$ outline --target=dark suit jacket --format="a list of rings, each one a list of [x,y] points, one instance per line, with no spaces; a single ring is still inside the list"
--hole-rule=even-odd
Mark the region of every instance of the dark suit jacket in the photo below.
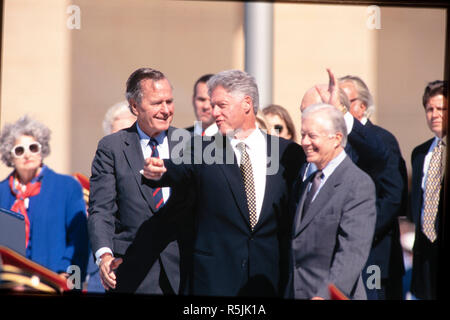
[[[378,132],[371,126],[365,126],[358,120],[355,117],[352,130],[348,135],[348,142],[345,148],[346,153],[355,164],[361,169],[370,175],[377,174],[384,169],[388,160],[389,153],[389,149],[378,134]]]
[[[151,238],[146,247],[142,252],[147,254],[147,264],[132,265],[128,258],[117,272],[117,290],[129,292],[148,293],[178,293],[180,286],[180,263],[179,244],[177,240],[179,236],[178,227],[171,220],[164,218],[165,212],[176,209],[173,193],[166,205],[156,212],[151,189],[143,182],[143,178],[139,171],[143,168],[144,160],[141,149],[136,124],[131,127],[107,136],[100,140],[92,166],[92,174],[90,181],[89,218],[88,222],[89,232],[93,253],[103,246],[111,248],[115,256],[124,256],[142,224],[147,221],[147,231],[151,230]],[[172,138],[174,127],[168,129],[169,150],[173,149],[176,142]]]
[[[195,237],[193,261],[193,271],[191,279],[190,293],[194,295],[215,296],[273,296],[279,294],[281,283],[280,278],[282,259],[287,258],[285,236],[281,233],[282,225],[287,225],[287,204],[290,187],[305,159],[303,151],[298,144],[277,137],[266,135],[268,149],[268,159],[280,168],[273,174],[266,176],[265,194],[259,219],[252,233],[250,226],[248,210],[242,177],[232,149],[227,139],[218,134],[212,138],[212,142],[206,142],[199,137],[193,137],[192,146],[199,142],[201,154],[211,154],[223,163],[208,163],[199,161],[195,164],[195,150],[187,159],[191,159],[191,164],[175,164],[169,160],[164,160],[167,171],[159,181],[147,181],[152,185],[167,185],[174,186],[181,185],[196,191],[193,198],[195,217]]]
[[[192,134],[194,133],[194,126],[191,126],[186,128],[185,129]]]
[[[406,215],[407,205],[407,190],[408,186],[406,166],[405,162],[401,154],[400,148],[395,137],[388,131],[367,121],[366,126],[371,128],[382,140],[389,150],[389,157],[385,167],[377,174],[371,176],[375,183],[377,195],[376,201],[377,211],[377,215],[375,233],[371,251],[368,259],[367,266],[376,265],[380,267],[382,280],[397,277],[398,278],[404,274],[404,268],[402,248],[400,242],[400,234],[399,230],[398,217]]]
[[[411,196],[410,207],[410,219],[416,224],[415,237],[415,241],[413,251],[413,265],[411,291],[417,298],[424,299],[436,299],[436,294],[438,258],[438,249],[442,231],[440,227],[442,225],[440,221],[443,215],[443,206],[444,188],[442,184],[440,195],[440,200],[438,209],[438,213],[436,221],[436,227],[438,231],[438,236],[435,242],[431,243],[426,236],[422,233],[421,213],[423,202],[423,192],[421,187],[423,176],[423,169],[425,157],[429,150],[434,138],[432,138],[414,149],[411,156],[412,168]]]
[[[296,214],[298,206],[303,204],[307,186],[311,177],[304,182],[299,178],[294,187],[289,206],[289,211],[292,219],[290,277],[285,294],[287,298],[310,299],[316,295],[329,299],[328,284],[332,283],[338,287],[344,294],[353,299],[365,299],[366,295],[361,275],[369,253],[374,233],[376,216],[375,195],[375,187],[370,177],[357,167],[347,156],[338,166],[319,191],[315,199],[301,218]]]

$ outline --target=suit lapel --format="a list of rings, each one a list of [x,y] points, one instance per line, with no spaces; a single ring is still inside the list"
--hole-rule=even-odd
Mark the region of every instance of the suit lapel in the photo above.
[[[300,182],[302,181],[303,174],[299,176],[298,184],[299,186],[294,190],[297,190],[294,195],[295,200],[296,199],[300,199],[295,204],[293,207],[294,213],[294,235],[297,235],[299,233],[301,225],[301,216],[303,209],[304,204],[306,197],[306,192],[305,190],[310,183],[313,176],[314,175],[309,176],[304,182]]]
[[[125,146],[124,153],[134,177],[144,198],[152,210],[152,212],[156,212],[155,206],[152,195],[152,189],[143,182],[143,178],[139,171],[142,170],[144,163],[144,158],[143,156],[139,137],[135,123],[131,128],[124,132],[125,133],[124,142]]]
[[[278,192],[280,191],[280,188],[273,188],[270,186],[280,186],[285,181],[280,181],[284,172],[284,168],[281,166],[281,162],[279,161],[280,166],[276,174],[269,175],[267,174],[270,165],[269,160],[273,161],[273,159],[281,159],[280,149],[272,150],[272,145],[277,145],[270,140],[275,138],[271,135],[269,139],[269,137],[266,133],[262,132],[266,142],[266,176],[265,189],[264,196],[260,213],[258,221],[255,226],[255,230],[263,224],[264,220],[268,218],[273,210],[273,204],[278,196]],[[272,152],[279,152],[277,157],[272,156]]]
[[[222,146],[220,146],[215,150],[221,150],[223,157],[223,165],[217,165],[222,171],[228,183],[230,190],[242,216],[249,227],[250,227],[249,217],[249,213],[246,198],[243,180],[240,171],[234,152],[227,138],[217,134],[215,140],[222,139]],[[233,158],[233,163],[227,163],[227,158],[229,162]]]
[[[346,157],[338,166],[327,180],[320,190],[313,202],[309,206],[308,210],[305,212],[303,212],[303,216],[301,220],[299,228],[296,231],[295,237],[304,230],[307,225],[312,221],[312,219],[318,215],[323,207],[330,201],[335,193],[335,189],[340,185],[342,180],[341,176],[343,171],[348,164],[350,160],[347,155]],[[302,196],[306,193],[305,189]]]

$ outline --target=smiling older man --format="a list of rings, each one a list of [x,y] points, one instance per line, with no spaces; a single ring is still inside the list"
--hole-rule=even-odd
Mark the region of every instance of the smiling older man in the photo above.
[[[302,182],[300,178],[294,187],[290,208],[291,214],[294,218],[293,224],[291,248],[291,275],[286,294],[297,299],[328,299],[328,284],[333,284],[351,299],[366,299],[366,293],[362,282],[361,273],[370,251],[376,221],[375,188],[371,178],[354,164],[344,151],[347,137],[346,125],[342,114],[336,107],[326,104],[317,104],[307,107],[302,114],[301,143],[308,162],[313,163],[317,169],[310,177]]]

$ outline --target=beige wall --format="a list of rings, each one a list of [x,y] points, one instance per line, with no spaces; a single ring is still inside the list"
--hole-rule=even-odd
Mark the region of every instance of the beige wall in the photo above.
[[[286,107],[293,117],[299,131],[300,129],[300,115],[299,106],[304,92],[316,83],[325,83],[329,80],[325,68],[331,68],[338,77],[350,74],[360,76],[367,84],[374,96],[376,107],[376,111],[371,120],[375,123],[387,129],[397,137],[410,174],[410,156],[412,149],[432,136],[426,124],[421,99],[426,84],[430,81],[443,79],[445,44],[445,9],[405,8],[381,8],[381,29],[369,29],[366,24],[369,17],[366,6],[340,6],[289,4],[276,4],[274,10],[275,28],[274,61],[274,102]]]
[[[243,4],[196,1],[97,0],[62,1],[46,0],[37,1],[25,0],[5,0],[4,22],[1,124],[14,121],[22,114],[29,113],[49,126],[53,132],[51,143],[52,152],[46,162],[57,171],[66,173],[79,172],[90,174],[90,165],[99,139],[103,136],[102,121],[106,110],[112,105],[124,99],[125,81],[132,72],[143,65],[162,70],[171,81],[174,88],[176,110],[173,125],[183,127],[192,125],[195,119],[191,103],[193,84],[200,75],[233,68],[243,69]],[[81,12],[81,28],[71,30],[66,27],[66,21],[70,15],[65,12],[69,4],[79,5]],[[5,176],[11,170],[0,163],[0,178]]]
[[[1,103],[1,125],[15,120],[24,113],[29,113],[47,124],[52,130],[52,153],[46,162],[57,171],[67,173],[78,171],[88,174],[97,143],[103,135],[101,125],[103,117],[108,107],[124,99],[124,84],[130,73],[140,66],[149,66],[162,70],[171,81],[175,89],[176,112],[173,125],[182,127],[191,125],[194,119],[191,103],[192,85],[201,74],[233,68],[244,69],[243,3],[203,1],[88,0],[58,1],[6,0],[4,14]],[[314,83],[327,82],[326,68],[330,67],[338,76],[353,74],[361,76],[372,90],[378,108],[373,120],[397,135],[408,166],[411,148],[429,137],[420,103],[420,97],[426,82],[443,77],[445,22],[445,10],[427,9],[381,8],[381,30],[369,30],[366,25],[368,15],[365,6],[339,6],[278,3],[274,5],[274,103],[283,105],[290,111],[299,130],[300,115],[298,108],[303,93]],[[81,8],[81,30],[69,30],[66,26],[68,15],[65,10],[70,3]],[[6,176],[10,169],[0,164],[0,178]]]
[[[69,172],[71,156],[69,141],[71,133],[70,118],[70,80],[68,76],[70,72],[70,42],[65,13],[67,5],[67,1],[39,1],[15,0],[13,1],[4,1],[3,44],[1,86],[1,127],[6,122],[16,121],[21,115],[28,114],[40,121],[46,123],[52,132],[51,149],[52,153],[47,162],[52,167],[63,172]],[[0,179],[4,178],[10,170],[1,162],[0,167]]]

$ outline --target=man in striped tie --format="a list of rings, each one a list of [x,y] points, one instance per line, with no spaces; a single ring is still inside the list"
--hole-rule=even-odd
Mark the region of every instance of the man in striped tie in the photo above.
[[[148,294],[178,294],[181,289],[180,250],[181,225],[188,226],[182,221],[178,224],[165,218],[167,211],[180,211],[175,207],[171,188],[150,188],[143,181],[140,172],[144,164],[145,159],[151,157],[165,159],[170,158],[170,152],[177,142],[173,136],[175,129],[170,126],[174,112],[174,101],[171,84],[164,74],[151,68],[140,68],[131,74],[126,84],[126,95],[130,110],[138,119],[132,126],[107,136],[100,140],[92,166],[92,174],[90,182],[89,217],[88,222],[90,239],[100,271],[100,276],[106,290],[115,289],[122,292],[134,292]],[[145,254],[143,259],[136,258],[136,252]]]
[[[411,292],[417,299],[435,299],[439,297],[437,287],[438,279],[443,276],[447,270],[438,269],[438,251],[441,244],[442,233],[443,195],[444,190],[443,185],[445,170],[447,125],[448,89],[448,82],[438,80],[429,83],[425,89],[422,100],[428,127],[433,132],[434,137],[413,149],[411,158],[412,166],[412,172],[410,218],[416,224],[415,239],[413,251],[413,262]]]

